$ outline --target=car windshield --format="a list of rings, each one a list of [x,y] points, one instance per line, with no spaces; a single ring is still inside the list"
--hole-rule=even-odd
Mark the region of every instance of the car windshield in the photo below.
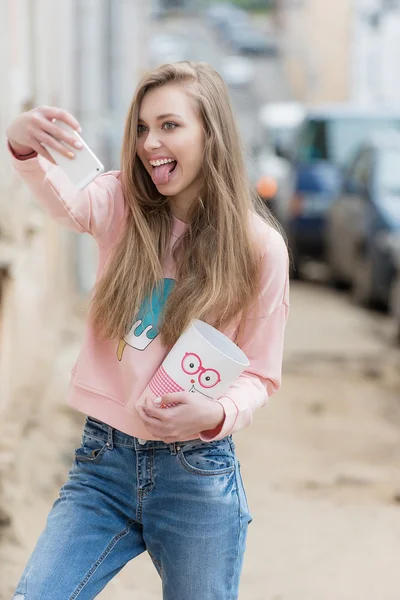
[[[360,144],[371,134],[376,131],[387,131],[400,130],[400,119],[392,118],[385,119],[381,118],[357,117],[359,118],[338,118],[328,121],[327,130],[327,141],[329,149],[329,153],[335,163],[343,168],[353,157]]]

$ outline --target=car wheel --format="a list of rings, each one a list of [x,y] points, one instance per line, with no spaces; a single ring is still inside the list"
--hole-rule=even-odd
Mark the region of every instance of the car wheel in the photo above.
[[[334,269],[329,266],[329,274],[331,286],[337,290],[348,290],[350,286],[349,282],[341,277]]]
[[[391,289],[390,294],[390,298],[389,303],[390,313],[394,320],[395,328],[394,335],[396,344],[400,346],[400,272],[395,277]]]
[[[350,287],[349,283],[340,273],[335,263],[334,252],[328,242],[326,252],[326,261],[328,269],[329,275],[329,280],[331,285],[338,290],[347,289]]]
[[[352,297],[355,303],[361,306],[369,307],[374,303],[373,280],[372,263],[368,256],[369,255],[360,254],[356,257],[355,264],[355,269],[352,286]]]

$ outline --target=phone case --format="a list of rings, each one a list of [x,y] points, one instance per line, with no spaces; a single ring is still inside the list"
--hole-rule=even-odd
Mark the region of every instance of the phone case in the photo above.
[[[82,144],[82,148],[78,150],[71,147],[63,141],[60,142],[75,153],[75,158],[71,159],[65,156],[44,144],[43,145],[57,164],[66,174],[74,185],[79,189],[83,189],[100,174],[104,172],[104,166],[89,147],[79,134],[68,125],[62,121],[53,119],[53,122],[58,126],[68,131],[78,139]]]

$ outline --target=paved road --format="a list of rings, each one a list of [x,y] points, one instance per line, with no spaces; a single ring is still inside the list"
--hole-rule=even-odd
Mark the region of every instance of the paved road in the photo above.
[[[318,284],[293,284],[291,295],[292,308],[287,331],[282,391],[272,398],[268,406],[257,412],[252,426],[235,437],[250,506],[254,519],[250,527],[240,594],[242,600],[398,600],[400,585],[398,562],[400,553],[400,506],[392,501],[400,486],[399,460],[400,410],[398,402],[400,387],[400,353],[391,347],[391,325],[388,318],[355,308],[346,297]],[[131,597],[146,600],[160,600],[160,583],[148,556],[142,556],[122,573],[101,596],[102,600],[124,600]]]

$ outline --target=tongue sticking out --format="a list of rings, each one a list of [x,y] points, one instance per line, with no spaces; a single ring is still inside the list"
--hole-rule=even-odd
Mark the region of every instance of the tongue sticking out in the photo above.
[[[152,179],[155,185],[167,184],[170,173],[173,171],[177,163],[173,162],[174,163],[167,163],[159,166],[153,167],[152,172]]]

